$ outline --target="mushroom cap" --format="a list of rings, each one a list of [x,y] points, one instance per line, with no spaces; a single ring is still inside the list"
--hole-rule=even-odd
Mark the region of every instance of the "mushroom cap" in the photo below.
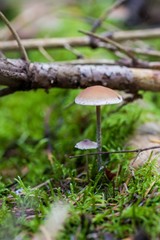
[[[87,88],[80,92],[80,94],[75,98],[75,102],[76,104],[85,105],[91,105],[98,106],[103,105],[114,104],[122,102],[122,97],[115,91],[109,88],[97,85],[95,86],[87,87]]]
[[[83,140],[79,142],[75,145],[75,149],[76,148],[83,150],[92,149],[96,149],[98,146],[97,142],[92,141],[88,139],[84,139],[86,140]]]

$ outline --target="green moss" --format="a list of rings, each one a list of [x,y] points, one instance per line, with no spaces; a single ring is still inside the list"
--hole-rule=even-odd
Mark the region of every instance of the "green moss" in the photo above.
[[[159,207],[160,195],[159,190],[160,186],[159,175],[156,169],[156,161],[148,162],[142,167],[134,171],[134,176],[131,176],[129,164],[133,154],[111,154],[109,162],[105,154],[103,160],[105,168],[98,171],[96,155],[89,156],[87,165],[86,157],[70,158],[69,155],[77,155],[86,153],[73,148],[78,141],[88,138],[92,140],[96,139],[96,124],[95,108],[81,106],[74,104],[74,99],[80,90],[74,90],[52,89],[48,94],[42,90],[27,92],[20,92],[0,99],[0,169],[1,173],[0,184],[0,239],[13,239],[19,234],[24,234],[23,239],[30,239],[43,222],[53,203],[59,200],[65,200],[69,205],[69,215],[64,228],[60,233],[58,239],[83,239],[90,238],[104,239],[106,234],[111,234],[116,238],[124,238],[133,235],[140,229],[148,233],[151,238],[155,239],[160,236],[160,227]],[[103,106],[102,111],[102,131],[103,151],[113,151],[123,149],[134,129],[140,124],[150,120],[159,121],[160,111],[159,93],[142,93],[145,104],[135,102],[127,105],[116,112],[117,106]],[[48,30],[38,33],[38,37],[59,37],[82,36],[77,30],[82,29],[90,29],[94,19],[98,17],[106,9],[106,1],[89,0],[91,1],[78,1],[60,9],[58,13],[62,16],[59,20],[58,28],[48,31]],[[81,48],[81,53],[87,58],[114,58],[113,54],[103,49],[95,49]],[[55,49],[47,50],[54,60],[63,61],[77,58],[69,50]],[[47,61],[38,50],[28,51],[30,61]],[[6,57],[20,57],[19,52],[7,53]],[[109,173],[116,174],[113,178],[109,180]],[[154,40],[153,45],[158,47],[158,42]],[[114,1],[107,1],[108,6]],[[123,187],[127,182],[127,188]]]

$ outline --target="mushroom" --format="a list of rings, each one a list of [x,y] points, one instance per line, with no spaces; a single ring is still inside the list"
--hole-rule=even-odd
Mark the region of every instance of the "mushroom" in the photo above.
[[[78,104],[83,105],[96,106],[97,134],[97,144],[98,144],[97,148],[99,153],[101,152],[102,148],[101,144],[102,140],[101,127],[101,105],[116,104],[122,102],[122,97],[115,91],[106,87],[105,87],[97,85],[95,86],[88,87],[81,92],[80,93],[75,99],[75,103]],[[101,155],[100,153],[98,156],[98,162],[100,168],[101,166],[102,160]]]
[[[88,139],[85,139],[85,140],[78,142],[75,146],[75,148],[77,148],[82,150],[95,149],[98,147],[97,142],[92,141]]]
[[[81,150],[82,150],[97,149],[98,145],[97,142],[92,141],[88,139],[85,139],[79,142],[75,145],[75,148],[77,148]],[[86,157],[87,171],[87,177],[89,183],[90,180],[89,172],[88,163],[88,156],[86,153]]]

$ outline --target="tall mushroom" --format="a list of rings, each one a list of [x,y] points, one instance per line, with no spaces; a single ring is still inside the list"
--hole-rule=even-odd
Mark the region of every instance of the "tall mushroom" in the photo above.
[[[102,148],[102,143],[101,145],[102,140],[101,127],[101,105],[116,104],[122,102],[122,97],[115,91],[106,87],[105,87],[97,85],[95,86],[88,87],[81,92],[75,99],[75,103],[77,104],[84,105],[96,106],[97,127],[97,140],[98,148],[97,146],[98,152],[101,152]],[[98,157],[98,162],[100,168],[102,161],[101,154],[99,154]]]

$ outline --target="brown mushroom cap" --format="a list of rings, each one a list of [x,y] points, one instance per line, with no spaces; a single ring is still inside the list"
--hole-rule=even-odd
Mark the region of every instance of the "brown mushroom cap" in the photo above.
[[[88,87],[81,92],[80,93],[75,99],[75,103],[77,104],[84,105],[92,105],[97,106],[110,104],[114,104],[122,102],[122,97],[115,91],[109,88],[97,85],[95,86]]]

